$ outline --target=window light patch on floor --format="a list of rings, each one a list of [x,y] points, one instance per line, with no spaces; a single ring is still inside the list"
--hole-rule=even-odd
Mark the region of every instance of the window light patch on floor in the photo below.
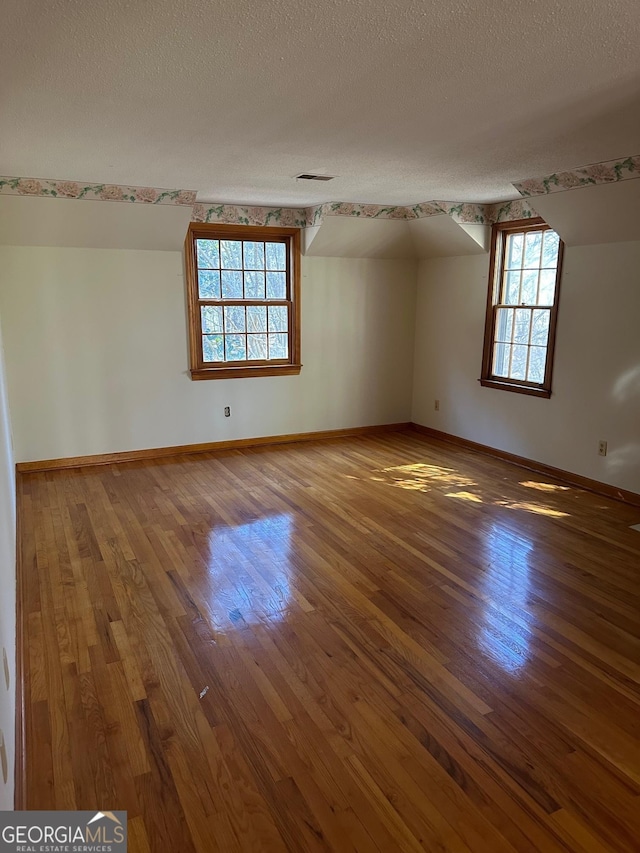
[[[569,513],[563,512],[544,505],[529,502],[507,501],[500,501],[493,502],[497,506],[504,506],[504,508],[521,510],[532,513],[556,518],[569,517]]]
[[[467,492],[461,491],[463,492],[450,492],[445,494],[446,497],[451,497],[471,502],[478,503],[483,503],[482,499],[477,495]]]
[[[485,503],[554,518],[567,518],[570,514],[533,501],[513,501],[488,498],[482,494],[476,481],[460,473],[456,469],[424,463],[415,463],[406,465],[396,466],[371,471],[371,481],[380,483],[405,490],[418,491],[425,493],[436,490],[441,492],[447,497],[473,504],[481,504]],[[558,491],[570,490],[568,486],[564,486],[534,481],[523,481],[519,485],[541,491],[548,494]]]
[[[570,490],[570,486],[530,481],[523,481],[519,484],[525,487],[534,489],[545,492],[566,491]]]
[[[371,479],[404,489],[426,491],[436,486],[443,485],[449,487],[472,487],[477,486],[476,482],[460,474],[454,469],[421,463],[385,468],[375,472]]]

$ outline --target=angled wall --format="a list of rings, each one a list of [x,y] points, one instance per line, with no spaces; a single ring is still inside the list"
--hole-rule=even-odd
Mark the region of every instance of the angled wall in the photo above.
[[[14,793],[14,754],[16,698],[15,675],[15,614],[16,560],[15,545],[16,533],[14,464],[5,377],[2,340],[0,335],[0,810],[13,809]]]
[[[640,493],[640,336],[637,331],[640,314],[640,241],[566,247],[561,286],[552,396],[549,400],[479,386],[488,281],[488,255],[421,261],[418,276],[413,414],[415,422],[629,490]],[[608,456],[599,457],[596,448],[600,439],[608,441]],[[440,411],[433,410],[435,399],[440,400]]]

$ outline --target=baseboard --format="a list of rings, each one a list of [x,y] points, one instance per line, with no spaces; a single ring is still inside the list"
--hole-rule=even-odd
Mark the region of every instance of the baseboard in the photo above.
[[[395,432],[410,429],[412,425],[407,422],[281,435],[260,437],[156,448],[83,456],[16,463],[16,472],[21,474],[102,465],[158,459],[180,455],[190,455],[210,452],[247,449],[255,447],[370,435],[388,432]]]
[[[25,638],[24,589],[22,554],[21,493],[20,478],[16,478],[16,639],[15,676],[15,698],[16,704],[15,727],[14,808],[18,811],[27,810],[26,781],[26,725],[25,702],[25,659],[26,649]]]
[[[603,496],[615,499],[636,506],[640,506],[640,494],[626,490],[598,481],[524,457],[520,456],[428,427],[412,423],[411,428],[417,433],[439,441],[443,441],[452,444],[506,461],[535,472]]]

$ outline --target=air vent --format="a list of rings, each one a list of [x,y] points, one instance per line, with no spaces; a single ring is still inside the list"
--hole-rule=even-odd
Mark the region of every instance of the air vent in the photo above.
[[[323,175],[313,174],[307,173],[303,173],[296,176],[297,181],[298,180],[323,181],[328,181],[333,180],[335,176]]]

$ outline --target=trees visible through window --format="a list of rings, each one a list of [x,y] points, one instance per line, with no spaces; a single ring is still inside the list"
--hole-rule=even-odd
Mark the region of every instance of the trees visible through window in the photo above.
[[[550,396],[559,284],[563,245],[557,233],[541,220],[537,219],[495,225],[492,240],[489,290],[481,384],[543,396]]]
[[[227,378],[300,372],[299,309],[299,230],[295,229],[191,224],[185,245],[191,344],[191,373],[193,378]]]

